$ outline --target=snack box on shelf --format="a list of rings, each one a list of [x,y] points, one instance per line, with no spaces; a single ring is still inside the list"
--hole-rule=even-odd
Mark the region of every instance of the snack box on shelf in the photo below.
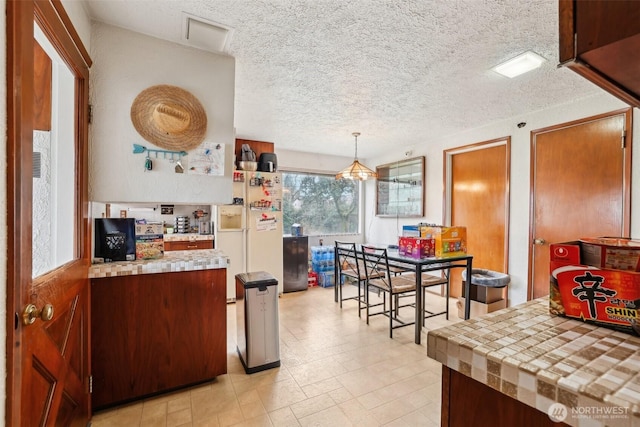
[[[593,257],[593,249],[594,239],[580,239],[580,240],[554,244],[550,244],[550,284],[549,307],[551,313],[580,320],[632,334],[640,335],[640,272],[601,267],[603,258]],[[628,239],[620,239],[620,245],[615,244],[614,240],[607,240],[604,250],[632,247],[633,243]],[[587,262],[599,265],[588,265]]]

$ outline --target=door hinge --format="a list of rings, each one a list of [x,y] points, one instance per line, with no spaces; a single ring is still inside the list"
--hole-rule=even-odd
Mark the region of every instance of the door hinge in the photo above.
[[[89,394],[92,394],[93,390],[93,375],[89,376],[88,386],[89,390]]]
[[[88,113],[87,119],[89,124],[93,123],[92,122],[92,106],[93,105],[89,104],[87,113]]]
[[[622,131],[621,140],[621,147],[623,150],[626,146],[626,139],[627,131],[625,130]]]

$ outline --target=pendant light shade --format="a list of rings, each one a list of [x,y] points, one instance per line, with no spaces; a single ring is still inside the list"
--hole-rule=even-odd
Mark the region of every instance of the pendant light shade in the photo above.
[[[357,139],[360,134],[359,132],[355,132],[351,134],[355,137],[355,155],[354,160],[352,164],[345,168],[336,175],[336,179],[347,179],[363,181],[369,178],[373,178],[378,177],[376,173],[358,161],[357,152]]]

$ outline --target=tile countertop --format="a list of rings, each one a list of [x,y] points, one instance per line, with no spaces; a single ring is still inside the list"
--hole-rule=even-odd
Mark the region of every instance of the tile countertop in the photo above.
[[[519,305],[428,332],[427,356],[458,372],[545,413],[554,402],[563,403],[570,411],[575,408],[564,422],[573,426],[640,426],[640,337],[549,314],[548,309],[548,298],[544,297]],[[591,420],[585,414],[588,410],[595,414]]]
[[[183,233],[171,233],[169,234],[164,234],[162,239],[166,242],[181,241],[189,241],[194,242],[192,241],[209,240],[214,240],[214,234]]]
[[[163,257],[158,259],[148,260],[125,261],[95,264],[91,265],[89,269],[89,278],[101,278],[117,276],[175,272],[201,270],[227,268],[228,262],[228,258],[222,251],[214,249],[203,249],[201,250],[189,250],[171,251],[165,252]]]

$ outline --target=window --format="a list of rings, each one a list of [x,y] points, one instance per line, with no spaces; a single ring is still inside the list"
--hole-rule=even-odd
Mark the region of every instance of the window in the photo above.
[[[295,172],[283,172],[283,228],[286,235],[290,232],[292,224],[301,224],[305,235],[355,234],[359,232],[360,202],[360,187],[359,182],[350,180],[336,180],[334,175],[329,175]]]

